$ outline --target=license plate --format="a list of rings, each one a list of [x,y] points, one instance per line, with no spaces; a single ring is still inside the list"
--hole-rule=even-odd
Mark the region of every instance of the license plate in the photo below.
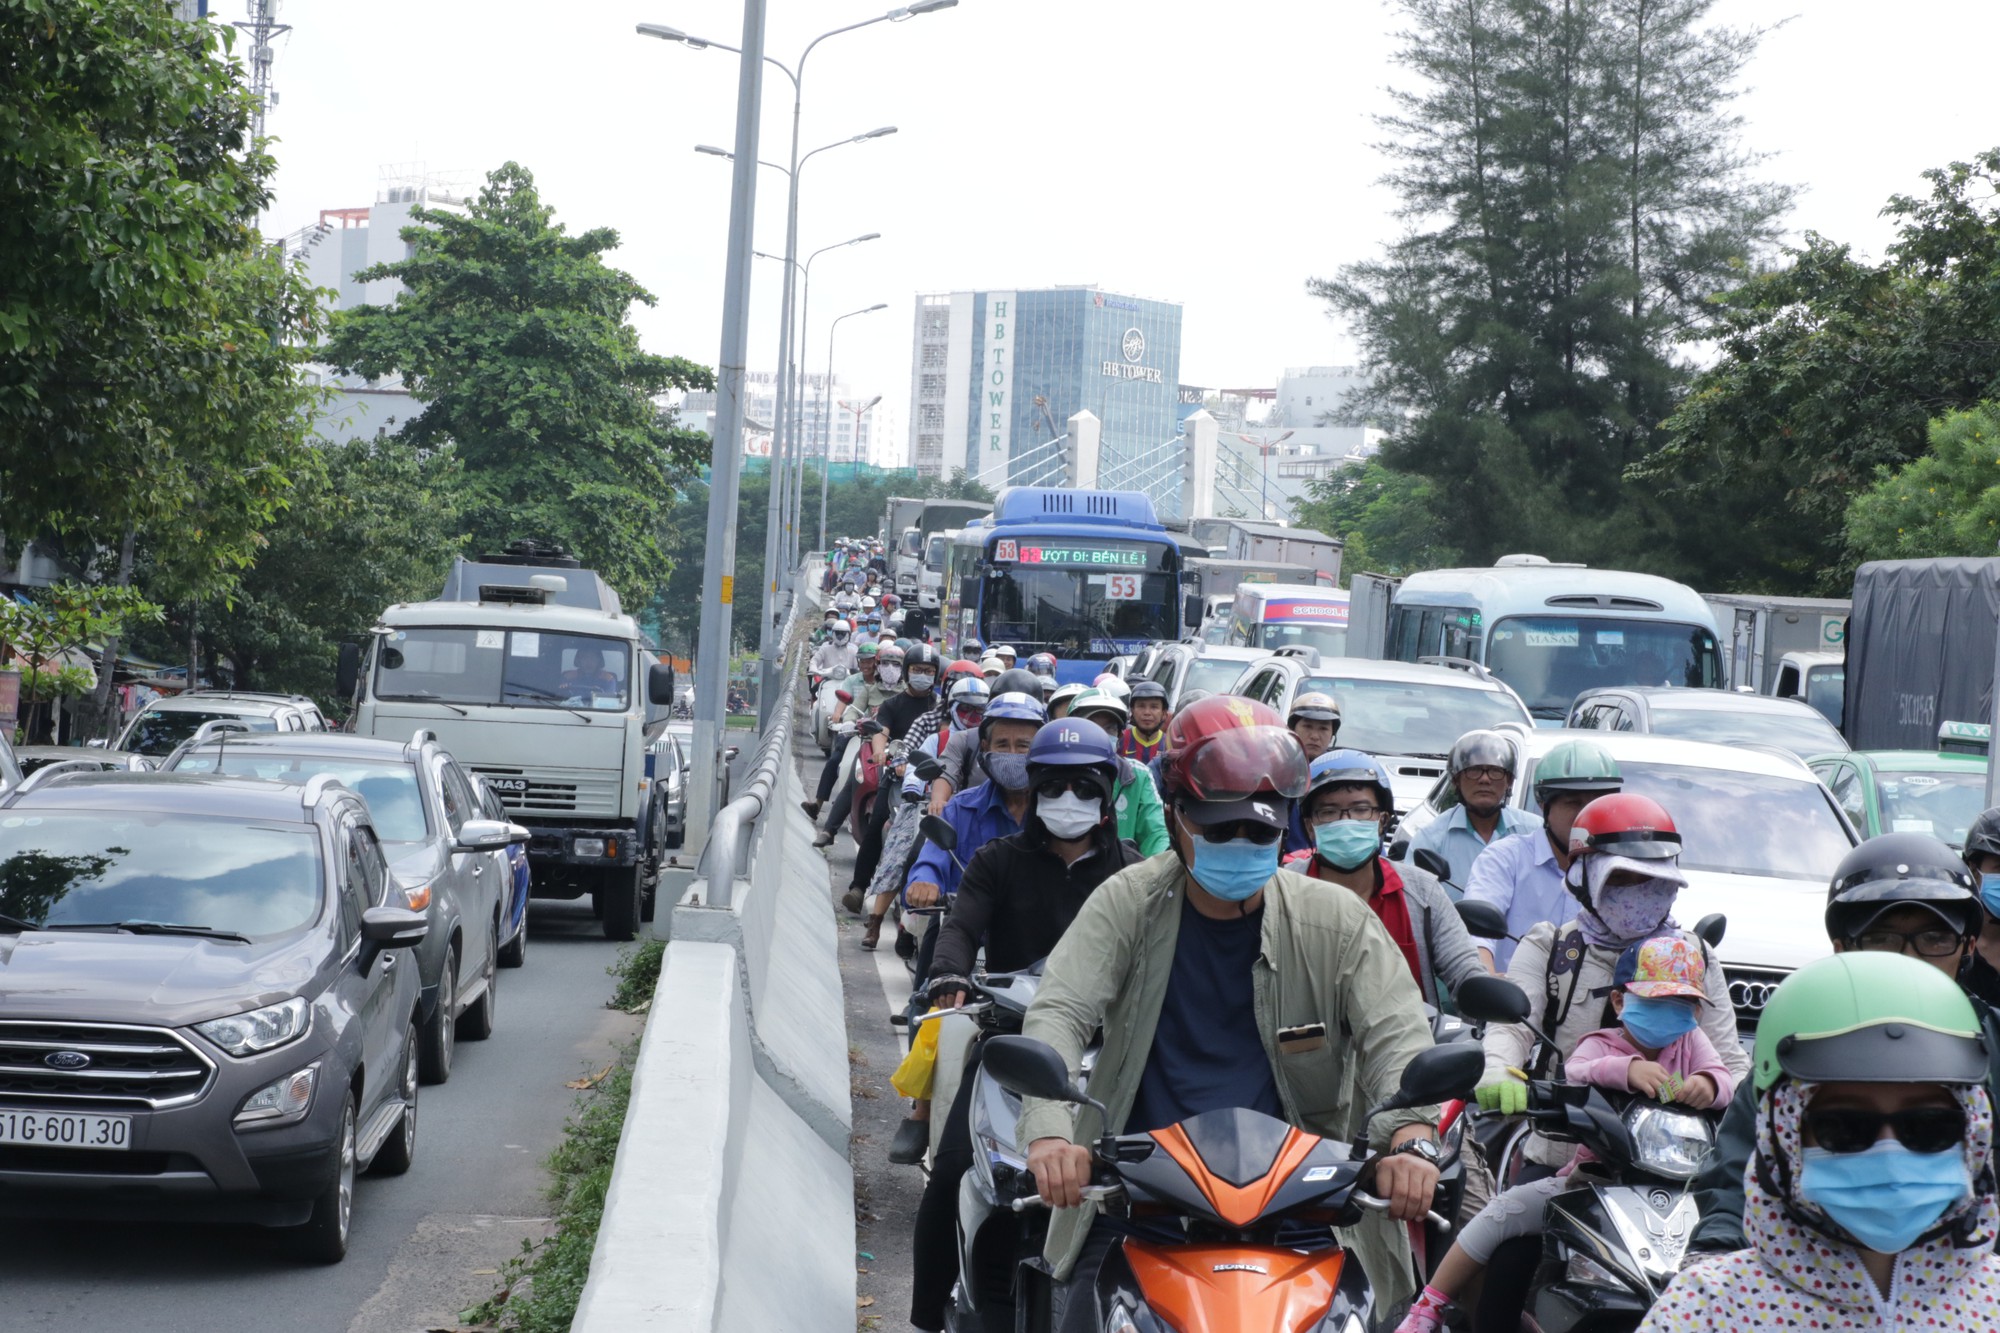
[[[0,1110],[0,1144],[105,1150],[130,1150],[132,1116]]]

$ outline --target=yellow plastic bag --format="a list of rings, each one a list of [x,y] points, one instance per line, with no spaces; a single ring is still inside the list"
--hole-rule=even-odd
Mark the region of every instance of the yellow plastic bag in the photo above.
[[[934,1021],[920,1024],[909,1051],[891,1078],[892,1087],[904,1097],[919,1100],[929,1099],[934,1082],[939,1024]]]

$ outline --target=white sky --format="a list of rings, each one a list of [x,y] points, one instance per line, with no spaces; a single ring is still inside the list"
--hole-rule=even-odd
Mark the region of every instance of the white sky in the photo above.
[[[802,175],[801,252],[871,230],[884,237],[816,263],[809,369],[824,370],[828,319],[882,300],[890,309],[842,324],[837,372],[864,391],[884,393],[905,426],[916,292],[1079,283],[1185,303],[1182,380],[1214,388],[1273,384],[1283,367],[1351,361],[1354,345],[1304,291],[1304,280],[1373,253],[1396,230],[1370,116],[1385,106],[1396,15],[1378,0],[1254,0],[1225,7],[1177,0],[962,0],[957,8],[828,39],[808,64],[801,151],[885,124],[898,135],[821,154]],[[624,240],[610,258],[660,299],[634,316],[646,348],[714,364],[719,347],[730,164],[691,150],[693,144],[733,144],[737,57],[635,36],[636,22],[659,22],[736,46],[742,8],[729,0],[480,0],[288,0],[274,74],[281,101],[269,116],[281,168],[267,230],[282,234],[316,221],[320,209],[372,202],[383,165],[422,162],[434,173],[478,175],[510,158],[526,165],[571,231],[609,224]],[[1878,255],[1892,234],[1878,213],[1889,194],[1920,189],[1919,172],[2000,142],[1990,58],[2000,46],[2000,4],[1969,0],[1718,0],[1717,20],[1750,26],[1792,20],[1765,40],[1741,103],[1748,146],[1775,154],[1768,174],[1805,188],[1791,221]],[[882,0],[771,0],[768,53],[789,64],[813,34],[881,12]],[[779,265],[758,260],[750,366],[776,362]],[[785,160],[790,83],[768,72],[761,158]],[[783,250],[784,177],[761,171],[757,248]],[[210,0],[218,20],[241,18],[240,0]]]

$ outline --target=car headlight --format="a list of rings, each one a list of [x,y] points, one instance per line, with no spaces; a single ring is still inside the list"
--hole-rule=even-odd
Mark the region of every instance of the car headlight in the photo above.
[[[294,1123],[304,1118],[309,1111],[319,1065],[315,1062],[260,1089],[245,1100],[232,1121],[236,1128],[265,1128]]]
[[[1640,1170],[1670,1179],[1691,1179],[1698,1173],[1713,1149],[1714,1135],[1708,1121],[1700,1115],[1645,1101],[1635,1101],[1627,1109],[1624,1119],[1635,1148],[1634,1163]]]
[[[433,895],[433,886],[429,881],[420,884],[404,886],[402,890],[410,910],[420,912],[425,911],[431,903]]]
[[[293,997],[276,1004],[248,1012],[195,1024],[194,1029],[229,1054],[241,1057],[276,1048],[296,1039],[305,1033],[310,1023],[310,1006],[304,997]]]

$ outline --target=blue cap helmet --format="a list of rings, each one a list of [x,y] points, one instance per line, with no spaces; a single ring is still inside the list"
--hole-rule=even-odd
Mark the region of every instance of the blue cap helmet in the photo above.
[[[1101,799],[1109,801],[1118,771],[1118,756],[1110,738],[1101,727],[1066,718],[1049,722],[1038,731],[1027,755],[1029,783],[1033,788],[1054,772],[1092,777]]]
[[[995,721],[1022,721],[1031,722],[1039,726],[1047,721],[1045,707],[1037,696],[1017,691],[995,693],[990,699],[981,728]]]
[[[1308,812],[1315,795],[1323,788],[1334,785],[1367,785],[1376,788],[1377,798],[1385,810],[1393,810],[1393,787],[1389,770],[1379,759],[1355,749],[1338,749],[1322,755],[1311,763],[1305,801]]]

